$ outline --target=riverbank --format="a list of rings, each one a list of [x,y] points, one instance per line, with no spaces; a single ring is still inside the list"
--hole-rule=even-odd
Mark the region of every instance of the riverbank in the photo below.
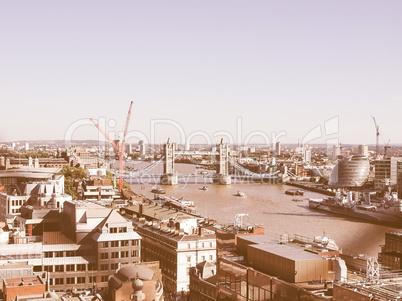
[[[301,183],[289,182],[287,182],[286,185],[292,186],[315,192],[326,195],[331,196],[335,196],[335,192],[324,189],[318,187],[314,187],[314,186]]]

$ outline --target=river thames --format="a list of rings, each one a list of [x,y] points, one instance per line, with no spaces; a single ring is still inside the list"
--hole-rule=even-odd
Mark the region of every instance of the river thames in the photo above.
[[[236,183],[227,186],[211,184],[209,178],[193,177],[180,180],[178,185],[174,186],[158,185],[165,190],[167,196],[183,197],[194,202],[196,210],[201,215],[216,220],[221,224],[233,223],[235,214],[244,213],[249,215],[243,221],[249,224],[260,224],[264,226],[265,234],[278,239],[281,234],[295,235],[296,234],[311,237],[325,235],[335,241],[345,254],[365,254],[377,257],[378,253],[385,240],[385,233],[398,230],[392,227],[369,223],[364,221],[309,209],[307,198],[325,197],[317,193],[306,191],[303,197],[286,195],[285,190],[295,187],[279,184]],[[154,195],[151,190],[158,178],[144,178],[140,184],[136,180],[126,181],[131,184],[132,190],[152,199]],[[179,174],[199,174],[200,170],[195,169],[195,165],[181,164],[176,164],[176,168]],[[138,170],[150,164],[146,162],[135,165]],[[158,166],[152,173],[156,174],[162,172],[162,166]],[[234,196],[239,191],[243,191],[247,197]],[[207,186],[209,190],[201,190],[201,186]],[[296,198],[304,200],[299,202],[291,201]]]

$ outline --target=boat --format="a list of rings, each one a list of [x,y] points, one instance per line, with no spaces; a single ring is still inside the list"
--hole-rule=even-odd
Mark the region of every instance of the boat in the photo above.
[[[399,200],[396,193],[389,194],[379,200],[371,200],[369,192],[365,194],[363,199],[357,198],[353,199],[352,192],[348,192],[346,196],[337,191],[336,196],[320,199],[309,199],[309,208],[312,209],[325,211],[337,214],[361,219],[373,222],[390,224],[402,226],[402,200]]]
[[[204,190],[204,191],[208,190],[207,186],[204,186],[200,188],[200,190]]]
[[[167,192],[163,189],[158,187],[153,187],[151,191],[153,193],[160,194],[164,194]]]
[[[241,191],[239,191],[234,195],[237,196],[242,197],[246,197],[245,193]]]
[[[301,199],[295,199],[297,198],[293,199],[292,200],[292,201],[297,202],[302,202],[305,200]]]
[[[304,195],[304,191],[300,189],[289,189],[285,191],[285,194],[290,195],[298,195],[302,196]]]

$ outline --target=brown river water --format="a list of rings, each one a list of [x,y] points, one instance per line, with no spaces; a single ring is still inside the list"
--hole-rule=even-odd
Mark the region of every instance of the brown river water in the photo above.
[[[377,257],[378,253],[385,240],[385,233],[398,230],[390,227],[319,211],[308,209],[308,198],[318,198],[323,196],[317,193],[306,191],[303,197],[286,195],[285,190],[295,187],[279,184],[236,183],[226,186],[212,184],[210,178],[188,178],[184,177],[176,186],[157,185],[166,190],[166,195],[170,196],[183,197],[194,202],[196,211],[203,216],[216,220],[222,224],[233,223],[235,214],[244,213],[249,215],[242,221],[251,224],[262,224],[265,230],[265,234],[278,239],[281,234],[287,234],[291,236],[296,234],[311,237],[325,235],[335,241],[345,254],[365,254]],[[155,195],[150,192],[157,182],[158,178],[144,178],[140,184],[136,178],[127,182],[131,184],[132,190],[151,198]],[[195,168],[195,165],[181,164],[176,164],[177,172],[185,174],[193,173],[198,174],[200,170]],[[151,174],[157,174],[162,172],[161,164],[153,170]],[[136,168],[140,169],[149,165],[149,162],[136,164]],[[234,196],[239,190],[245,193],[246,197]],[[300,202],[291,201],[296,198],[304,200]],[[207,186],[208,190],[201,190],[201,186]]]

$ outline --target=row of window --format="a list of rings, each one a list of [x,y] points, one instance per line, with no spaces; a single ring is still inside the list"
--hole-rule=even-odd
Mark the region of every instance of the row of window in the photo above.
[[[127,233],[127,227],[111,227],[109,231],[111,233]]]
[[[127,251],[121,251],[119,252],[111,252],[110,255],[111,255],[110,258],[114,259],[117,258],[125,258],[129,256],[129,252]],[[130,254],[131,256],[129,257],[139,257],[139,250],[131,250]],[[110,253],[101,253],[100,256],[101,259],[109,259],[109,254]]]
[[[187,262],[191,262],[192,256],[190,255],[188,256],[187,257]],[[201,262],[205,261],[206,260],[206,256],[201,256]],[[213,259],[213,255],[209,255],[208,257],[209,261],[212,261]]]
[[[114,263],[110,264],[110,268],[109,269],[109,264],[101,264],[100,266],[100,270],[102,271],[106,271],[110,270],[114,271],[118,269],[119,268],[119,264],[124,265],[128,264],[128,262],[122,262],[120,263]]]
[[[102,242],[101,248],[117,247],[123,247],[128,246],[130,245],[130,241],[128,240],[122,240],[124,241],[120,241]],[[140,242],[139,240],[131,240],[131,247],[132,246],[139,246]]]
[[[24,201],[25,200],[12,200],[12,206],[19,206],[23,205]]]
[[[93,255],[93,251],[91,250],[76,250],[78,251],[72,250],[74,251],[57,251],[53,252],[53,251],[44,252],[44,257],[47,258],[67,257],[80,256],[84,256],[89,255],[87,256]]]
[[[74,284],[82,284],[86,283],[86,277],[69,277],[65,278],[52,278],[48,281],[50,281],[50,285],[55,285]],[[95,276],[89,276],[88,279],[88,283],[95,283],[97,277]],[[101,282],[106,282],[108,281],[108,277],[107,275],[105,276],[101,276]]]
[[[213,246],[213,242],[205,243],[203,242],[199,244],[194,244],[188,243],[187,247],[189,248],[187,249],[196,248],[204,248],[208,247],[212,248]]]
[[[84,264],[79,264],[73,265],[75,264],[72,264],[68,265],[59,265],[45,266],[44,269],[45,271],[50,272],[55,272],[74,271],[86,271],[86,265]],[[92,266],[89,266],[89,270],[91,270],[94,266],[90,265]]]

